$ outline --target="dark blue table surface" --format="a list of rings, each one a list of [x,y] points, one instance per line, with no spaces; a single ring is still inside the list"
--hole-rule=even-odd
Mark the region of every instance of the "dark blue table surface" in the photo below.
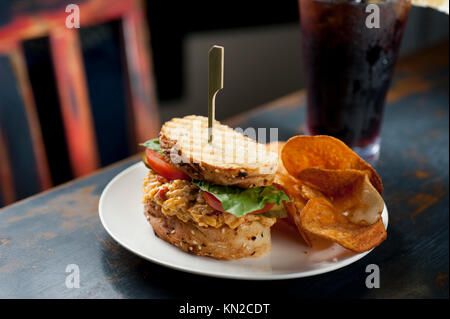
[[[384,198],[390,211],[388,239],[363,259],[345,268],[310,278],[276,281],[240,281],[210,278],[171,270],[144,260],[127,251],[112,240],[103,228],[98,217],[98,199],[104,187],[116,174],[137,161],[135,157],[102,170],[93,175],[53,189],[0,210],[0,298],[172,298],[201,297],[322,298],[398,298],[448,298],[449,244],[449,149],[448,44],[443,44],[402,60],[398,65],[386,108],[382,134],[381,157],[376,167],[383,180],[385,188]],[[304,122],[304,92],[298,92],[228,121],[232,126],[249,127],[278,127],[281,141],[302,133]],[[366,274],[365,269],[368,264],[377,264],[380,268],[381,282],[379,289],[368,289],[365,284]],[[80,288],[68,289],[65,284],[67,264],[77,264],[80,269]]]

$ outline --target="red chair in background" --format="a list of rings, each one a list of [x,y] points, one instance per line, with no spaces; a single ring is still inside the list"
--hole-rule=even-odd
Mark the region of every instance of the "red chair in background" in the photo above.
[[[124,47],[129,119],[128,121],[130,145],[135,145],[139,142],[158,134],[160,124],[157,105],[146,21],[141,2],[137,0],[112,1],[108,0],[64,1],[43,1],[38,3],[29,0],[13,2],[18,9],[7,25],[0,25],[0,90],[7,92],[8,96],[0,94],[0,207],[50,187],[53,185],[34,97],[27,71],[26,61],[21,43],[29,39],[48,36],[67,147],[71,170],[74,177],[85,175],[99,168],[100,164],[96,137],[81,50],[78,29],[66,27],[66,19],[71,13],[66,11],[66,5],[76,2],[80,10],[80,26],[84,27],[107,22],[113,20],[120,20],[121,33]],[[23,12],[17,4],[21,2],[25,4],[33,3],[32,8],[25,6]],[[131,153],[136,152],[138,148],[131,146]]]

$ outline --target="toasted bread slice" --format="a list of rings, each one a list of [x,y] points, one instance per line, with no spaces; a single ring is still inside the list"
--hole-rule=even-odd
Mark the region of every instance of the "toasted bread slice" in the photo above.
[[[174,118],[164,124],[160,132],[159,140],[162,149],[173,164],[187,173],[191,178],[207,180],[219,185],[234,185],[246,188],[271,185],[273,181],[277,167],[278,154],[268,151],[264,145],[260,144],[227,126],[215,120],[213,130],[213,141],[208,144],[208,118],[199,116],[188,116],[183,118]]]
[[[229,260],[247,257],[259,257],[270,251],[271,247],[271,241],[270,226],[264,225],[256,221],[245,223],[234,229],[227,226],[223,226],[219,228],[209,227],[202,227],[192,222],[183,222],[175,216],[166,216],[161,211],[161,207],[151,201],[145,204],[144,214],[151,225],[156,236],[188,253],[201,256],[208,256],[216,259]]]

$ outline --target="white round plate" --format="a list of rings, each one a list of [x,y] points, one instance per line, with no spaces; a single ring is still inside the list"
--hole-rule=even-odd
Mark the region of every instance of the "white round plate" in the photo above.
[[[148,170],[142,163],[137,163],[118,174],[106,187],[101,196],[99,204],[99,213],[102,224],[108,233],[121,245],[130,251],[148,260],[174,269],[202,275],[226,278],[254,280],[270,280],[296,278],[311,276],[332,271],[348,265],[360,259],[371,251],[356,254],[338,245],[326,240],[316,239],[313,248],[306,246],[297,231],[286,223],[281,221],[272,227],[272,249],[270,253],[258,258],[247,258],[231,261],[222,261],[188,254],[156,237],[150,225],[144,217],[142,199],[142,182]],[[388,221],[388,213],[385,205],[382,217],[386,228]]]

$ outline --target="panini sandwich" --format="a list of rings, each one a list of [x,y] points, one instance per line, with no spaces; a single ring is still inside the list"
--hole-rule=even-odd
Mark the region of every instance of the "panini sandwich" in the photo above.
[[[248,257],[258,257],[268,252],[271,247],[270,229],[276,221],[276,217],[286,217],[284,203],[290,199],[278,186],[273,184],[278,162],[278,154],[267,150],[266,146],[258,143],[226,126],[214,121],[213,141],[208,143],[207,117],[188,116],[183,118],[174,118],[163,125],[158,138],[140,144],[147,148],[143,160],[149,171],[144,180],[143,188],[144,198],[144,214],[158,237],[188,253],[227,260]]]

